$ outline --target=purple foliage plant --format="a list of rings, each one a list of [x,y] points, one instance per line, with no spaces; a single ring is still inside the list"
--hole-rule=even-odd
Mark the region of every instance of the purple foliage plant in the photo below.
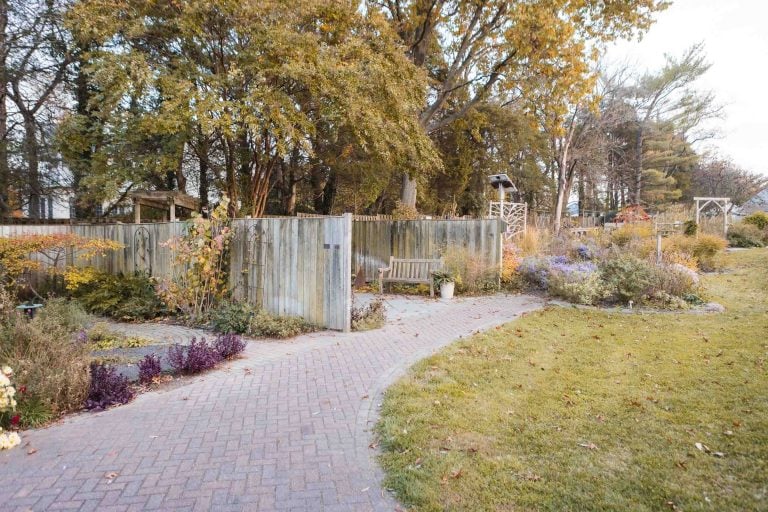
[[[90,366],[90,372],[91,376],[90,385],[85,407],[90,410],[102,410],[110,406],[128,403],[133,398],[134,394],[129,385],[128,379],[121,374],[118,374],[115,367],[93,362]]]

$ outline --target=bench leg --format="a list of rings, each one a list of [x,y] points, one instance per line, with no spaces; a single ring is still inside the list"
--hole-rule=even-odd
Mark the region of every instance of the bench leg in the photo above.
[[[434,282],[432,281],[430,281],[430,294],[431,298],[434,298],[435,294],[434,286]]]

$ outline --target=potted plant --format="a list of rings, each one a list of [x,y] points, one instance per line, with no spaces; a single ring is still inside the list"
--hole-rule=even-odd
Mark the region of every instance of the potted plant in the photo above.
[[[441,270],[432,272],[434,285],[440,289],[441,298],[445,300],[453,298],[456,279],[452,273],[444,270]]]

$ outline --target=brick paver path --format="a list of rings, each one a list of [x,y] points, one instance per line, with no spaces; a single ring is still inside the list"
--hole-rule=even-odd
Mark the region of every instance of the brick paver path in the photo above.
[[[323,333],[305,336],[288,343],[250,342],[244,358],[174,389],[142,394],[132,403],[100,413],[78,415],[49,428],[25,433],[23,439],[31,444],[0,454],[0,510],[200,510],[393,511],[397,504],[381,486],[381,474],[369,445],[382,391],[415,362],[456,339],[502,323],[541,305],[536,298],[517,296],[457,300],[428,314],[392,319],[384,329],[360,333]],[[31,446],[38,451],[28,455]]]

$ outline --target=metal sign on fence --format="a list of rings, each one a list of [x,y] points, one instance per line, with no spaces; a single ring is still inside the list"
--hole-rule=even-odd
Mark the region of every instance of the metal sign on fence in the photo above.
[[[152,255],[151,234],[146,227],[138,227],[134,234],[133,246],[134,252],[134,272],[145,272],[150,275],[152,275]]]
[[[246,297],[251,297],[255,305],[260,308],[263,304],[264,274],[266,263],[267,252],[271,244],[269,232],[259,225],[255,224],[248,227],[246,231],[246,247],[247,253],[243,270],[243,284]]]

